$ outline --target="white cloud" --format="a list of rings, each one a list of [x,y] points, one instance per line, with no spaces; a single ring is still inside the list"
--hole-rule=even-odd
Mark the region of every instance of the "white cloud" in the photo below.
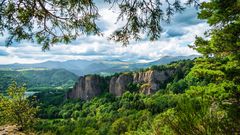
[[[163,56],[168,55],[172,55],[176,56],[181,55],[188,55],[197,54],[197,52],[187,47],[187,45],[193,43],[196,35],[202,36],[204,32],[208,27],[206,23],[196,19],[196,13],[195,9],[190,9],[183,13],[184,14],[179,14],[174,17],[172,24],[168,25],[164,24],[165,31],[162,35],[162,38],[158,41],[153,42],[147,41],[140,41],[132,43],[126,47],[124,47],[119,44],[112,41],[107,40],[107,37],[115,30],[124,24],[124,22],[120,22],[117,24],[115,24],[117,17],[117,11],[109,10],[109,8],[104,7],[99,10],[101,17],[97,24],[102,28],[104,35],[103,37],[96,36],[92,36],[82,37],[73,42],[68,45],[56,45],[52,47],[50,51],[42,52],[40,45],[24,42],[20,43],[19,45],[6,48],[7,47],[0,46],[0,49],[5,51],[8,55],[4,56],[0,56],[0,64],[19,63],[32,63],[41,62],[49,60],[61,61],[75,59],[86,59],[90,60],[107,59],[112,59],[117,58],[128,61],[133,61],[142,62],[150,60],[154,60],[158,59]],[[172,32],[168,29],[172,29],[180,33],[176,36],[169,36],[169,32]]]

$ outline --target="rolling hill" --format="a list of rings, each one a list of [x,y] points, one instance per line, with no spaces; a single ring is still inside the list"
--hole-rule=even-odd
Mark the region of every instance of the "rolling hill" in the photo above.
[[[19,82],[17,83],[20,84],[26,84],[26,86],[28,89],[29,90],[38,90],[46,88],[65,88],[72,87],[75,82],[77,78],[77,75],[64,69],[53,69],[33,68],[29,68],[31,69],[26,69],[12,70],[14,69],[8,70],[0,70],[0,91],[5,91],[9,84],[13,81]]]

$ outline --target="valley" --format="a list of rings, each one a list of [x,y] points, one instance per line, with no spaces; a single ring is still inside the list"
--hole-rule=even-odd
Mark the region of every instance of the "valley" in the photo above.
[[[28,91],[42,91],[52,89],[60,90],[72,87],[76,80],[77,80],[78,76],[64,69],[60,69],[32,68],[22,68],[20,69],[0,69],[0,92],[4,92],[11,83],[13,81],[15,81],[19,83],[19,85],[26,85]]]
[[[47,132],[51,132],[55,134],[116,134],[128,132],[132,134],[144,132],[146,134],[153,132],[154,129],[150,128],[148,124],[158,120],[158,114],[162,113],[169,108],[176,107],[177,99],[177,93],[182,93],[185,91],[172,91],[172,86],[185,78],[193,66],[193,60],[182,60],[184,61],[173,62],[167,65],[158,65],[132,72],[122,72],[111,76],[87,75],[79,78],[74,87],[64,94],[65,93],[52,94],[48,92],[44,92],[35,94],[40,107],[39,117],[41,118],[41,122],[37,125],[36,130],[42,133]],[[168,71],[175,71],[171,73]]]
[[[0,135],[7,135],[86,135],[240,135],[240,4],[240,0],[125,0],[106,0],[102,1],[90,0],[1,0],[0,5]]]

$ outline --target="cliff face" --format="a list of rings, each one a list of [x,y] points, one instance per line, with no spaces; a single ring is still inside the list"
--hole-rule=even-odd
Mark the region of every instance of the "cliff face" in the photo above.
[[[172,76],[174,72],[173,70],[160,71],[152,70],[148,70],[150,71],[142,72],[138,72],[133,74],[133,83],[139,83],[143,84],[140,89],[140,92],[147,94],[151,94],[158,90],[161,84],[162,83],[163,83],[167,80]]]
[[[72,91],[70,91],[67,95],[68,98],[79,98],[85,100],[89,99],[98,95],[102,93],[102,91],[100,87],[101,85],[101,83],[103,83],[101,78],[99,77],[101,76],[83,76],[85,77],[80,77],[78,81],[75,85]]]
[[[167,70],[163,71],[149,70],[149,71],[133,73],[134,74],[122,74],[118,76],[115,76],[111,77],[110,81],[103,81],[103,79],[99,76],[88,76],[80,77],[78,81],[75,85],[72,91],[67,94],[68,99],[69,98],[80,98],[84,100],[86,100],[96,96],[100,94],[106,89],[111,93],[116,96],[120,96],[126,91],[129,84],[141,84],[139,91],[145,94],[151,94],[155,92],[160,88],[161,84],[165,82],[167,80],[174,74],[174,70]],[[105,84],[109,87],[104,89],[101,87],[103,83],[107,83]]]
[[[128,84],[133,82],[133,77],[130,75],[123,74],[118,77],[112,77],[110,81],[109,92],[116,96],[121,96],[125,91],[128,85]]]
[[[171,76],[172,75],[174,71],[172,70],[160,71],[152,70],[148,70],[150,71],[142,72],[138,72],[133,74],[134,82],[135,83],[153,82],[162,82],[168,79],[170,75]]]
[[[157,91],[162,83],[171,77],[171,76],[174,72],[173,70],[159,71],[154,70],[150,70],[145,72],[140,72],[134,73],[131,75],[127,75],[123,74],[118,77],[112,77],[110,83],[109,92],[117,96],[120,96],[125,92],[128,85],[128,84],[133,83],[133,84],[135,83],[142,84],[142,85],[139,92],[141,92],[145,94],[151,94]]]

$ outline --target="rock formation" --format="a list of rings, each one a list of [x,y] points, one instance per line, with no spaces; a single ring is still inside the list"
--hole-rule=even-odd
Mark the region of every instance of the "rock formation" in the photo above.
[[[175,72],[172,70],[161,71],[151,70],[147,70],[149,71],[142,72],[138,72],[131,74],[133,75],[127,74],[121,74],[120,76],[116,77],[112,77],[110,83],[109,92],[113,94],[113,95],[120,96],[126,91],[127,87],[130,83],[135,83],[142,84],[142,85],[139,92],[141,92],[145,94],[151,94],[155,92],[159,89],[160,85],[170,78],[170,76]]]
[[[133,79],[134,78],[130,75],[126,74],[123,74],[117,77],[112,77],[110,81],[109,92],[116,96],[121,96],[125,91],[129,83],[132,83]]]
[[[104,90],[109,88],[109,92],[116,96],[120,96],[126,91],[129,84],[141,84],[139,91],[145,94],[151,94],[157,91],[163,83],[169,79],[174,73],[174,70],[156,71],[158,70],[149,70],[144,72],[128,73],[123,73],[118,76],[115,76],[111,77],[111,79],[106,82],[102,77],[95,75],[80,77],[78,81],[75,85],[72,91],[70,91],[67,95],[68,98],[80,98],[84,100],[86,100],[101,94]],[[102,88],[100,87],[104,84],[108,85],[108,88]]]
[[[79,98],[85,100],[89,99],[98,95],[102,93],[102,91],[100,87],[103,82],[100,76],[92,75],[91,76],[87,76],[81,77],[79,78],[78,83],[77,81],[72,91],[70,91],[67,95],[68,98]]]
[[[140,92],[142,92],[146,94],[151,94],[158,90],[162,82],[163,83],[169,79],[174,72],[173,70],[159,71],[153,70],[149,70],[145,72],[138,72],[133,74],[133,83],[138,83],[143,84],[140,90]]]

